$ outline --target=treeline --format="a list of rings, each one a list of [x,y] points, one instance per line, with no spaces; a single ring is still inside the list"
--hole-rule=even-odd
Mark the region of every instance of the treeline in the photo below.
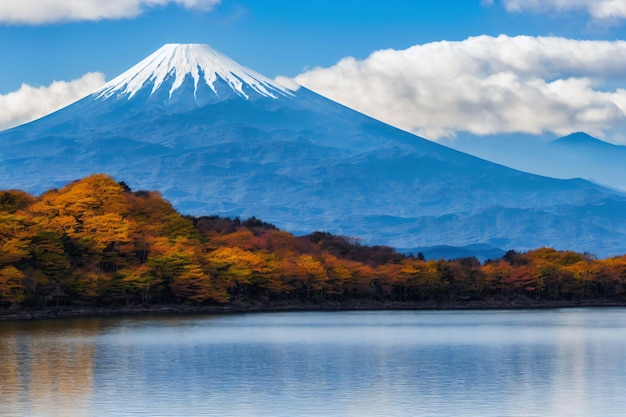
[[[503,258],[480,263],[474,258],[451,260],[425,260],[420,256],[404,256],[385,246],[364,246],[348,238],[321,232],[297,237],[255,218],[245,220],[216,217],[190,217],[180,215],[158,192],[135,191],[105,175],[94,175],[35,197],[21,191],[0,191],[0,305],[7,307],[41,307],[61,305],[114,306],[163,303],[224,304],[232,302],[256,302],[284,304],[333,302],[348,303],[357,300],[448,303],[453,302],[507,300],[567,301],[597,299],[626,301],[626,256],[599,260],[589,255],[543,248],[524,253],[509,251]]]

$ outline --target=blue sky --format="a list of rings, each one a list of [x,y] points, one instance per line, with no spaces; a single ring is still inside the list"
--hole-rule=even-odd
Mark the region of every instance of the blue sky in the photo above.
[[[0,43],[4,60],[0,68],[0,128],[9,127],[57,108],[118,75],[166,43],[207,43],[241,63],[270,77],[285,76],[348,105],[400,127],[434,139],[454,137],[458,134],[488,135],[518,133],[542,135],[557,135],[580,129],[615,142],[626,142],[620,133],[626,125],[626,74],[626,42],[626,0],[442,0],[434,1],[400,0],[121,0],[22,0],[0,3]]]

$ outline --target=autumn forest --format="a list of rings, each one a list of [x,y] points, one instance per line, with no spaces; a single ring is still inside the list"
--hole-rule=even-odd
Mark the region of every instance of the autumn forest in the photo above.
[[[193,217],[181,215],[155,191],[135,191],[105,175],[99,174],[76,181],[60,189],[51,190],[37,197],[15,190],[0,191],[0,307],[5,308],[43,308],[57,306],[85,306],[106,307],[168,304],[207,305],[260,304],[281,306],[324,305],[349,305],[356,302],[396,302],[435,305],[474,303],[526,303],[551,301],[580,302],[587,300],[626,302],[626,256],[599,260],[590,255],[544,248],[524,253],[509,251],[502,258],[480,262],[474,258],[450,260],[424,260],[421,254],[403,255],[385,246],[365,246],[352,239],[323,232],[294,236],[256,218],[243,220],[218,217]]]

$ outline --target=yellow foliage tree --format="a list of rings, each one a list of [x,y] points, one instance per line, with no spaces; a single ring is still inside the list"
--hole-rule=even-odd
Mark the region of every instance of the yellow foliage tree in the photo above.
[[[0,270],[0,301],[4,302],[8,302],[12,304],[18,304],[24,300],[24,289],[25,288],[24,281],[25,275],[19,270],[13,266],[6,266]]]
[[[296,265],[297,269],[295,278],[301,281],[303,281],[306,288],[306,296],[307,300],[310,299],[311,291],[318,291],[322,292],[323,284],[327,281],[328,277],[326,271],[320,262],[312,256],[307,254],[303,254],[297,258]]]
[[[0,213],[0,266],[5,265],[13,264],[30,257],[29,251],[30,239],[25,216],[17,214]]]
[[[144,264],[131,268],[123,269],[119,271],[126,288],[130,291],[139,293],[141,296],[142,303],[146,303],[148,300],[152,289],[156,287],[163,282],[157,275],[152,267],[145,264]]]
[[[259,277],[269,272],[267,265],[262,258],[255,253],[236,247],[221,247],[210,253],[206,256],[206,260],[219,277],[227,286],[238,285],[243,288],[247,285],[253,283],[254,279]]]
[[[109,177],[103,174],[97,174],[72,183],[59,190],[55,190],[44,193],[37,202],[30,206],[30,210],[33,214],[33,220],[43,228],[66,232],[70,237],[80,239],[90,232],[84,230],[84,221],[95,216],[112,213],[122,216],[127,215],[128,209],[123,187]]]
[[[223,303],[229,300],[228,294],[224,291],[217,290],[213,285],[211,276],[204,270],[200,264],[196,263],[190,263],[183,266],[179,274],[175,276],[171,284],[171,289],[175,296],[201,303],[207,300],[211,300],[216,302]]]

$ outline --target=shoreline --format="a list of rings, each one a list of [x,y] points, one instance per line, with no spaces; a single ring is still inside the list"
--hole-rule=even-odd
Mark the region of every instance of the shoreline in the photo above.
[[[144,306],[140,305],[115,308],[105,307],[86,307],[74,306],[52,307],[41,309],[0,310],[0,321],[23,321],[74,318],[135,317],[161,315],[165,316],[186,315],[212,315],[280,312],[339,311],[389,311],[398,310],[433,311],[526,310],[598,307],[626,307],[626,301],[593,299],[591,300],[557,301],[536,301],[520,300],[507,302],[501,301],[479,302],[451,302],[441,303],[431,302],[382,302],[374,301],[360,302],[356,301],[343,303],[291,303],[287,304],[233,303],[224,305],[202,306],[169,304]]]

